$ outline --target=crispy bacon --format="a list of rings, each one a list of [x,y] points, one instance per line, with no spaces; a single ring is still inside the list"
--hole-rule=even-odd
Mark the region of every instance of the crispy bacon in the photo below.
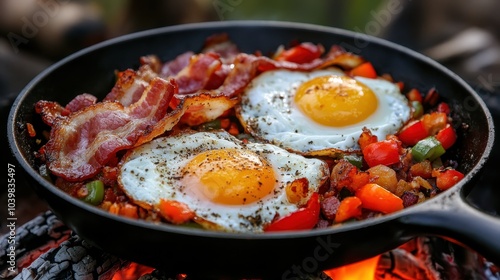
[[[175,77],[179,85],[180,93],[187,93],[202,89],[214,89],[222,85],[230,70],[230,66],[236,56],[240,52],[237,46],[231,41],[226,33],[222,33],[213,35],[207,38],[200,54],[196,55],[194,52],[188,51],[176,57],[175,59],[164,64],[160,72],[160,76],[164,78]],[[194,90],[194,85],[190,84],[183,90],[183,83],[186,84],[185,79],[190,78],[197,80],[196,76],[204,73],[209,74],[194,83],[200,85]],[[217,58],[217,62],[209,63],[211,59]],[[185,75],[189,73],[194,74],[195,76]]]
[[[148,84],[137,72],[131,69],[127,69],[117,74],[117,81],[111,91],[104,99],[104,101],[117,101],[123,105],[123,106],[127,106],[137,101],[141,96]]]
[[[120,150],[127,149],[148,141],[167,130],[171,129],[173,125],[177,123],[181,115],[178,111],[167,115],[167,109],[171,98],[177,89],[174,81],[166,81],[160,78],[155,78],[151,82],[138,101],[127,107],[117,102],[103,102],[90,106],[54,123],[49,140],[45,146],[45,152],[49,169],[56,175],[70,181],[79,181],[90,178],[97,174],[106,163]],[[161,129],[158,124],[164,125]]]
[[[341,47],[337,45],[333,45],[330,49],[328,54],[326,55],[327,59],[325,59],[325,64],[319,67],[321,68],[333,65],[341,67],[345,70],[349,70],[356,67],[367,61],[363,57],[346,51]]]
[[[138,70],[136,71],[129,69],[117,73],[117,80],[113,88],[104,99],[104,101],[117,101],[126,106],[131,105],[139,99],[151,80],[157,77],[160,65],[159,59],[154,55],[142,57],[140,60],[142,64]]]
[[[216,71],[222,67],[222,63],[217,54],[213,53],[208,53],[204,54],[195,55],[191,57],[189,65],[183,69],[174,77],[179,87],[179,94],[186,94],[198,91],[205,88]]]
[[[59,118],[60,118],[64,115],[68,115],[70,112],[58,103],[53,101],[39,100],[35,105],[35,112],[41,116],[43,122],[49,126],[53,126],[54,122]]]
[[[216,53],[220,56],[222,61],[226,64],[232,63],[234,59],[240,52],[239,48],[229,38],[228,33],[221,33],[219,34],[215,34],[207,38],[203,47],[202,53],[207,53],[212,52]]]
[[[253,55],[244,54],[240,54],[236,56],[233,62],[233,68],[227,77],[222,85],[218,88],[212,91],[212,95],[223,95],[227,96],[232,97],[239,95],[248,84],[257,74],[257,68],[259,64],[260,58]]]
[[[215,119],[224,114],[228,110],[234,107],[238,102],[238,98],[231,98],[224,95],[216,96],[212,96],[208,94],[197,94],[199,95],[194,95],[182,100],[178,108],[182,108],[184,112],[181,119],[181,122],[190,126],[199,125]]]
[[[213,72],[211,76],[205,85],[204,89],[211,90],[216,89],[222,85],[229,74],[231,72],[232,66],[227,64],[222,64],[220,68]]]
[[[77,96],[66,105],[65,108],[66,109],[71,112],[75,112],[97,103],[97,97],[87,93],[85,93]]]
[[[97,98],[91,94],[85,93],[77,96],[73,99],[64,107],[57,102],[42,100],[38,101],[35,105],[35,111],[40,114],[44,123],[51,126],[59,119],[68,116],[70,113],[75,112],[92,105],[97,102]]]
[[[140,57],[140,61],[141,65],[148,65],[149,68],[155,73],[160,73],[161,67],[162,69],[162,64],[160,58],[156,55],[146,55],[148,56],[144,56]]]
[[[167,77],[174,78],[179,86],[179,94],[186,94],[195,92],[204,89],[214,89],[220,86],[224,81],[230,71],[230,66],[223,63],[220,56],[213,52],[209,52],[196,55],[191,54],[188,59],[187,53],[173,61],[164,65],[170,65],[172,63],[176,63],[175,67],[183,66],[182,70],[168,67],[165,74],[162,69],[161,77]]]
[[[178,56],[173,60],[164,64],[161,69],[160,72],[160,77],[165,78],[166,78],[174,76],[187,66],[189,65],[191,57],[195,54],[194,53],[190,51],[188,51]]]

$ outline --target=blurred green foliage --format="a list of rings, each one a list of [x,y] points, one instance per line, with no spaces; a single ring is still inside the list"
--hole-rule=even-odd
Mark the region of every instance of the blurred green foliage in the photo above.
[[[276,0],[272,1],[260,0],[210,0],[214,4],[227,4],[227,10],[221,20],[259,19],[266,20],[278,20],[302,22],[338,27],[352,30],[357,27],[362,28],[371,18],[371,12],[377,9],[384,0],[373,0],[369,1],[365,0],[311,0],[307,1],[301,0]]]
[[[356,28],[363,29],[364,25],[372,19],[371,11],[376,11],[385,1],[381,0],[276,0],[194,0],[200,5],[205,6],[207,10],[218,14],[218,20],[275,20],[301,22],[331,26],[352,30]],[[106,22],[111,23],[117,19],[121,14],[125,13],[129,2],[135,0],[90,0],[101,7]],[[142,0],[150,5],[156,1],[169,1],[167,0]],[[180,0],[169,0],[172,1],[182,1]]]

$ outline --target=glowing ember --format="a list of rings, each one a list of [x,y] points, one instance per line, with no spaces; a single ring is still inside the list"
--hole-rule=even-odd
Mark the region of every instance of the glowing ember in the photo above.
[[[375,274],[380,256],[378,256],[368,259],[355,263],[332,269],[324,271],[324,273],[333,279],[338,280],[351,280],[364,279],[371,280],[375,279]]]
[[[127,280],[138,279],[142,276],[146,274],[151,273],[154,269],[150,267],[142,265],[135,263],[131,263],[126,267],[121,269],[115,273],[112,279],[113,280]]]

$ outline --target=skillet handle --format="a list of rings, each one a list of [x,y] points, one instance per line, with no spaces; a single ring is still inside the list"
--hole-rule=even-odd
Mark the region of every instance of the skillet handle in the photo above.
[[[412,212],[407,215],[400,217],[400,221],[403,225],[404,231],[413,235],[434,235],[446,238],[477,252],[491,262],[500,265],[500,218],[484,213],[467,203],[461,193],[457,191],[446,195],[431,207],[421,207],[416,211]]]

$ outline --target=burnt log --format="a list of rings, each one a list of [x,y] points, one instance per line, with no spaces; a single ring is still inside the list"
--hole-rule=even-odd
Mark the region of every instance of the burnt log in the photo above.
[[[47,211],[25,224],[17,228],[15,234],[8,233],[0,237],[0,278],[7,279],[111,279],[116,271],[126,266],[130,262],[119,259],[92,246],[74,234],[52,212]],[[13,270],[12,259],[8,254],[13,245],[15,249],[15,267]]]
[[[17,276],[14,280],[55,279],[96,279],[105,280],[112,279],[116,271],[126,266],[129,262],[120,259],[92,246],[78,236],[74,235],[67,240],[61,243],[59,246],[52,249],[43,254],[34,261]]]

